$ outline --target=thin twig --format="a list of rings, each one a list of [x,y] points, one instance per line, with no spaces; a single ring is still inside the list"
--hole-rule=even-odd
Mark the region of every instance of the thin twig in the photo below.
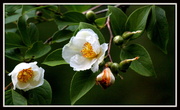
[[[110,54],[111,47],[113,36],[110,25],[110,18],[108,16],[106,23],[108,29],[110,34],[110,38],[108,48],[108,55],[111,62],[113,62]]]
[[[107,10],[108,12],[108,9],[105,9],[95,12],[96,15],[102,13],[106,12]]]
[[[83,12],[83,14],[87,13],[88,11],[96,9],[100,7],[101,6],[103,5],[98,5],[96,6],[95,6]]]
[[[44,43],[45,44],[50,44],[51,40],[52,42],[53,37],[49,37]],[[61,30],[62,30],[66,29],[69,25],[65,25]]]
[[[97,14],[103,13],[108,11],[108,9],[104,9],[96,12],[94,13]],[[116,5],[113,7],[119,7],[121,5]]]
[[[8,84],[5,88],[6,91],[9,87],[10,86],[14,85],[13,84],[12,82]]]

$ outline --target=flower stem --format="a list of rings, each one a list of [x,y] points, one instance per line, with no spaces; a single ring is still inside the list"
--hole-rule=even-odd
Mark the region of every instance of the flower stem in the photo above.
[[[110,54],[111,47],[113,36],[110,25],[110,18],[108,16],[106,23],[108,29],[110,34],[110,38],[108,48],[108,52],[107,56],[109,56],[110,61],[113,62]]]
[[[100,7],[101,6],[103,5],[98,5],[96,6],[95,6],[83,12],[83,14],[87,13],[88,11],[96,9]]]
[[[9,87],[10,86],[14,85],[13,84],[12,82],[8,84],[5,88],[6,91]]]

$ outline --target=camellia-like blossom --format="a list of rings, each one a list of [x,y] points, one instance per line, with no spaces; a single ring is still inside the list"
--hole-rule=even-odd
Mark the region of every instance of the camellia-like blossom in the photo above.
[[[106,67],[96,78],[96,82],[103,88],[105,89],[110,86],[115,82],[115,78],[110,69],[111,68]]]
[[[23,63],[25,62],[18,64],[10,74],[9,72],[9,76],[11,76],[12,81],[14,88],[12,89],[16,89],[17,88],[22,90],[27,91],[34,88],[41,86],[44,82],[44,74],[45,70],[43,68],[36,66],[37,62],[25,63]]]
[[[104,43],[100,45],[98,38],[98,35],[91,29],[81,29],[76,35],[71,38],[69,43],[64,46],[62,50],[62,56],[67,63],[69,63],[72,68],[73,66],[74,71],[78,71],[90,69],[94,72],[98,71],[99,67],[99,62],[100,64],[103,60],[106,52],[108,48],[108,44],[106,43]]]

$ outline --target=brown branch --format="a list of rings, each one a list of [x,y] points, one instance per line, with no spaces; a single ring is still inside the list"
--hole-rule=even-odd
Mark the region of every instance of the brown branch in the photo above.
[[[14,84],[12,82],[8,84],[5,88],[6,91],[10,86],[11,86]]]
[[[113,36],[110,25],[110,18],[108,16],[106,23],[108,29],[110,34],[110,38],[108,48],[108,52],[107,56],[109,56],[110,61],[113,62],[110,54],[111,47]]]
[[[103,5],[98,5],[96,6],[95,6],[81,13],[83,13],[84,14],[91,10],[93,10],[98,8]]]

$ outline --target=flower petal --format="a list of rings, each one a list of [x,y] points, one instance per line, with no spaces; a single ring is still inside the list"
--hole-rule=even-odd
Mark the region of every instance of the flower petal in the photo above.
[[[67,63],[69,63],[71,58],[72,57],[76,54],[82,54],[80,53],[84,43],[87,41],[84,39],[72,37],[69,43],[64,46],[62,50],[62,56]]]
[[[104,60],[105,52],[106,52],[108,48],[108,44],[107,43],[103,43],[101,46],[101,51],[97,58],[97,60],[93,65],[91,69],[93,72],[94,73],[98,71],[99,69],[99,64]]]
[[[102,45],[101,43],[101,52],[98,57],[98,64],[102,62],[104,59],[105,54],[108,49],[108,44],[107,43],[103,43]]]
[[[77,71],[90,69],[92,65],[96,62],[97,59],[96,58],[92,59],[88,59],[80,55],[77,55],[73,56],[70,60],[70,66],[73,67],[74,70]]]
[[[23,90],[28,88],[29,84],[30,83],[25,83],[18,81],[16,87],[19,89],[23,89]]]
[[[91,29],[81,29],[76,35],[76,37],[83,38],[87,36],[91,36],[96,38],[97,39],[98,39],[98,35]]]

